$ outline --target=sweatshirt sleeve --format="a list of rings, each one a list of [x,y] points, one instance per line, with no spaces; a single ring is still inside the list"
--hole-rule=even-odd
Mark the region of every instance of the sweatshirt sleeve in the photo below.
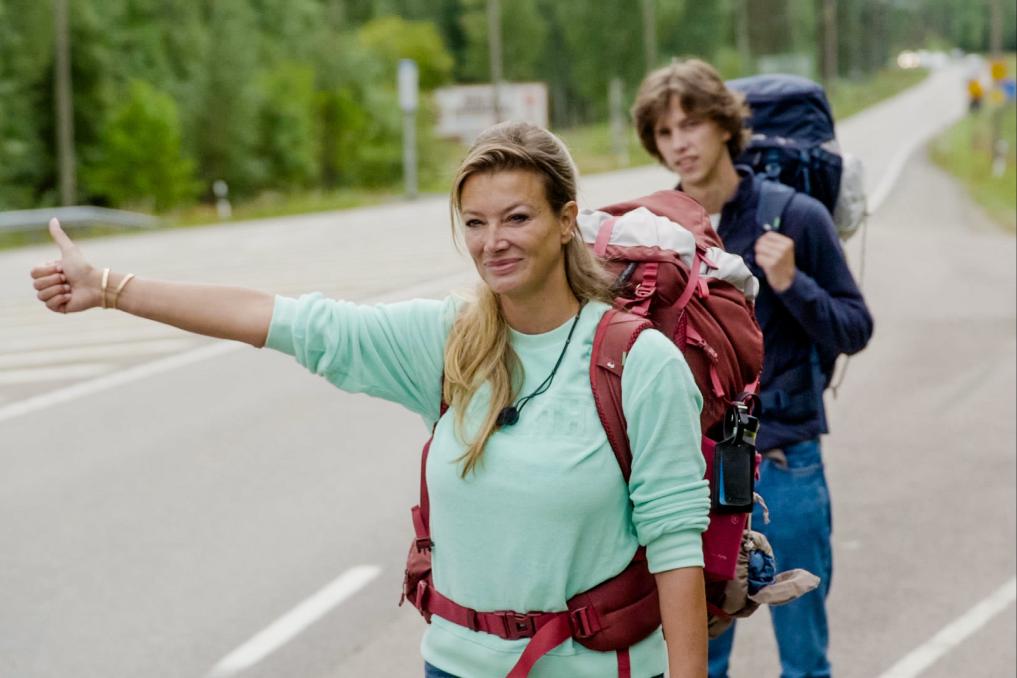
[[[639,543],[646,546],[650,570],[655,573],[677,568],[704,566],[701,533],[707,528],[710,503],[701,446],[700,417],[702,398],[687,363],[677,348],[658,331],[649,330],[642,333],[629,353],[622,376],[622,397],[633,459],[629,487],[633,508],[633,519]]]
[[[329,299],[317,292],[296,298],[277,296],[266,346],[295,357],[300,364],[345,391],[367,394],[398,403],[430,420],[437,419],[440,406],[445,341],[455,316],[455,304],[451,297],[443,301],[419,300],[370,306]]]
[[[797,270],[791,287],[776,296],[823,352],[830,355],[858,353],[866,346],[873,332],[873,320],[850,270],[830,216],[820,203],[797,196],[789,206],[785,224],[796,224],[796,234],[788,233],[795,239],[795,262]]]

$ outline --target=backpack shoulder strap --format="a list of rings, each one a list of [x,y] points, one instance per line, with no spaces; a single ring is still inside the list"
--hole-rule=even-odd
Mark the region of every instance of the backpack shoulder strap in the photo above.
[[[430,548],[429,513],[429,494],[426,476],[427,461],[431,445],[438,422],[437,419],[432,428],[432,434],[424,446],[421,455],[419,504],[411,509],[411,513],[417,540],[418,549]],[[443,399],[440,405],[439,419],[447,412],[448,406]]]
[[[756,221],[757,227],[764,231],[780,231],[782,215],[795,194],[795,190],[777,181],[770,180],[757,176],[755,180],[758,190],[759,198],[756,213]]]
[[[598,414],[626,482],[630,477],[632,454],[627,435],[627,427],[622,405],[621,380],[623,368],[628,352],[642,331],[653,326],[646,318],[615,309],[611,309],[602,317],[595,334],[590,365],[591,386]]]

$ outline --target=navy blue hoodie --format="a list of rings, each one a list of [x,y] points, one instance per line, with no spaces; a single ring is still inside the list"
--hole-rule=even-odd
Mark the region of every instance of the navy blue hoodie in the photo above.
[[[760,292],[756,302],[756,312],[764,337],[765,358],[761,381],[763,407],[757,445],[760,450],[768,450],[815,438],[828,431],[822,397],[839,354],[854,354],[865,347],[873,332],[873,320],[849,268],[830,215],[820,202],[804,194],[796,194],[783,212],[780,232],[794,240],[796,273],[792,285],[782,293],[775,292],[768,284],[764,272],[754,263],[754,243],[763,232],[756,218],[759,190],[749,168],[739,166],[740,184],[734,197],[724,205],[718,230],[727,250],[745,258],[760,282]]]

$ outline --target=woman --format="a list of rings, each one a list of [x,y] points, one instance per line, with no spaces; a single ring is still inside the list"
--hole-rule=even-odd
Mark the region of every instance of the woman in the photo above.
[[[656,331],[643,332],[630,350],[623,377],[623,402],[633,455],[630,483],[626,486],[599,420],[590,387],[589,364],[594,332],[611,299],[605,275],[578,235],[575,168],[564,145],[546,130],[527,124],[505,122],[480,135],[460,168],[451,195],[454,234],[462,239],[482,279],[475,299],[420,300],[368,307],[330,300],[314,293],[295,300],[243,289],[153,281],[92,268],[55,222],[50,226],[63,260],[32,269],[39,298],[56,312],[75,312],[103,305],[203,334],[282,350],[344,390],[364,392],[394,401],[437,422],[427,464],[434,588],[457,603],[476,610],[559,611],[566,600],[622,572],[642,543],[658,585],[665,643],[660,629],[630,648],[632,676],[644,678],[669,671],[672,678],[705,676],[706,622],[700,534],[706,527],[709,502],[699,444],[700,396],[685,361],[672,343]],[[505,677],[528,643],[470,630],[435,615],[422,643],[426,676]],[[611,676],[617,669],[615,653],[594,652],[569,639],[539,659],[531,676]]]

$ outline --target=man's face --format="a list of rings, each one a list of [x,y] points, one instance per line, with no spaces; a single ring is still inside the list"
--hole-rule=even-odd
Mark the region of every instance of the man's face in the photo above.
[[[658,117],[654,129],[654,137],[657,148],[666,166],[679,175],[683,186],[687,187],[708,185],[717,177],[722,164],[731,162],[726,145],[730,138],[730,133],[722,129],[711,119],[687,115],[676,96],[671,99],[667,109]]]

